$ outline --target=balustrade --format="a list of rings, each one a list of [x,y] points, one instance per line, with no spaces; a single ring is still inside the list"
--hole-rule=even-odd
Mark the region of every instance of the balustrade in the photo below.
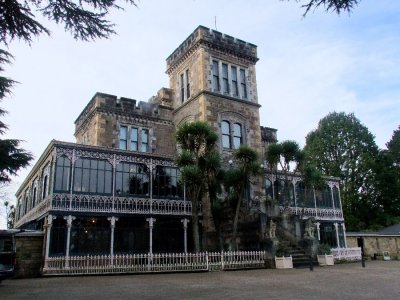
[[[130,273],[163,272],[192,271],[205,271],[250,268],[261,268],[265,267],[265,261],[267,257],[267,252],[263,251],[234,251],[230,252],[217,252],[185,253],[151,254],[153,253],[141,254],[94,255],[65,257],[67,256],[50,257],[46,259],[45,267],[43,271],[45,275],[64,274],[74,275],[83,274]]]

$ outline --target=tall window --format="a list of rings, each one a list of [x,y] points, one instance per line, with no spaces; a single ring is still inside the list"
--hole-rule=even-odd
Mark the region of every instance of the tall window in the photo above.
[[[341,209],[340,200],[340,195],[339,190],[335,185],[332,190],[334,201],[335,210],[336,209]]]
[[[219,65],[218,61],[214,60],[213,59],[212,72],[212,79],[213,91],[220,91],[219,74]]]
[[[70,161],[67,157],[63,156],[57,158],[56,164],[55,181],[54,189],[57,191],[69,191],[70,173],[71,162]]]
[[[247,93],[246,80],[245,71],[244,69],[240,69],[240,81],[241,93],[241,97],[245,99],[247,98]]]
[[[222,121],[221,124],[222,140],[222,144],[223,148],[231,148],[230,133],[230,123],[227,121]]]
[[[45,175],[43,181],[42,199],[43,199],[47,196],[48,190],[48,175]]]
[[[222,65],[222,92],[225,93],[229,94],[229,89],[228,72],[228,65],[224,63]]]
[[[127,138],[128,128],[126,126],[122,126],[120,127],[119,140],[119,148],[123,150],[127,150]]]
[[[137,195],[148,196],[149,194],[149,172],[147,166],[143,164],[140,164],[123,162],[118,164],[116,168],[116,179],[115,188],[117,194]]]
[[[144,128],[140,128],[127,126],[120,126],[120,149],[125,150],[148,152],[149,150],[149,130]],[[127,142],[129,137],[129,143]]]
[[[234,123],[233,128],[233,145],[235,149],[238,149],[243,142],[242,133],[242,128],[241,124],[237,123]]]
[[[190,97],[190,91],[189,76],[189,70],[186,70],[185,75],[186,73],[186,98],[189,99]]]
[[[37,188],[35,185],[34,188],[32,190],[31,203],[30,207],[33,208],[34,208],[36,204],[37,194]],[[36,186],[36,183],[35,184]]]
[[[181,74],[180,77],[181,94],[181,102],[183,103],[185,99],[185,95],[184,88],[185,87],[184,82],[184,74]]]
[[[138,128],[131,127],[131,143],[130,150],[135,151],[139,150],[138,149]]]
[[[231,66],[231,73],[232,91],[232,96],[239,96],[238,87],[237,74],[237,70],[236,66]]]
[[[180,173],[179,169],[171,167],[157,166],[153,175],[153,196],[158,197],[179,198],[183,197],[183,191],[182,186],[180,180]]]
[[[112,189],[112,168],[111,164],[107,161],[87,158],[81,158],[76,161],[75,165],[74,174],[74,192],[91,193],[110,194]]]
[[[223,148],[230,149],[238,149],[243,143],[243,129],[241,124],[239,123],[233,123],[232,128],[230,122],[224,119],[221,123],[222,145]]]
[[[141,152],[148,152],[149,150],[149,131],[146,129],[142,129],[141,132]]]

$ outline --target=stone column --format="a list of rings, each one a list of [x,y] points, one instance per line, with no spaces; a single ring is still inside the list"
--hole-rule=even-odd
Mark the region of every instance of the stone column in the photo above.
[[[67,222],[67,238],[66,249],[65,264],[65,268],[69,268],[69,260],[70,242],[70,236],[73,219],[74,220],[77,218],[70,215],[67,216],[64,217],[64,218]]]
[[[337,248],[340,248],[339,234],[338,231],[338,223],[334,223],[335,230],[336,234]]]
[[[191,220],[184,218],[186,219],[182,219],[181,222],[183,223],[184,233],[184,253],[187,253],[187,230],[188,224],[190,221]]]
[[[344,241],[344,247],[347,248],[346,232],[345,223],[341,223],[343,233]]]
[[[156,221],[156,219],[151,217],[150,218],[146,218],[146,220],[149,224],[149,253],[152,254],[153,240],[153,226]]]
[[[46,233],[46,239],[45,258],[45,263],[44,268],[47,268],[48,266],[49,251],[50,245],[50,240],[52,224],[53,220],[57,218],[56,217],[50,214],[49,214],[47,218]]]
[[[112,217],[108,217],[107,220],[110,221],[111,234],[110,239],[110,255],[112,259],[114,255],[114,236],[115,226],[115,222],[119,219],[113,216]],[[113,261],[113,260],[114,259],[110,260]]]
[[[318,241],[320,241],[320,224],[321,226],[320,222],[316,222],[316,226],[317,230]]]

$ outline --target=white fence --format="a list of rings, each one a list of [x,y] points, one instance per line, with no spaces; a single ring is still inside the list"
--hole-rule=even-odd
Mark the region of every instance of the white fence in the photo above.
[[[345,260],[350,261],[361,260],[361,249],[360,247],[356,247],[354,248],[335,248],[331,250],[332,254],[333,255],[335,260]]]
[[[156,254],[138,254],[102,255],[72,256],[68,258],[64,256],[52,257],[46,259],[43,271],[44,275],[67,275],[96,274],[125,273],[171,272],[188,271],[205,271],[235,269],[254,268],[261,268],[265,267],[265,261],[268,253],[264,251],[236,251],[234,252],[212,252],[190,253]]]

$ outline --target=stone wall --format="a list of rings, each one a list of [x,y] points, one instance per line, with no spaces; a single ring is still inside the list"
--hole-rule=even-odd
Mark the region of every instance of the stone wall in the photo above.
[[[389,251],[391,258],[397,258],[400,254],[400,236],[387,236],[377,235],[375,236],[347,236],[346,239],[348,247],[358,247],[357,239],[362,237],[364,245],[364,251],[365,255],[371,258],[377,257],[381,257],[384,251]]]
[[[16,257],[15,278],[22,278],[37,277],[41,275],[41,271],[43,258],[43,250],[44,232],[22,232],[15,235],[16,243]]]
[[[77,143],[96,146],[115,148],[119,148],[119,134],[120,126],[134,127],[139,129],[140,136],[140,130],[145,129],[149,130],[149,152],[158,155],[163,155],[172,156],[175,154],[174,127],[172,121],[172,109],[159,104],[159,102],[166,102],[168,94],[164,92],[161,99],[151,99],[151,102],[140,102],[136,103],[136,99],[118,98],[112,95],[97,93],[75,122],[76,128],[75,135]]]

